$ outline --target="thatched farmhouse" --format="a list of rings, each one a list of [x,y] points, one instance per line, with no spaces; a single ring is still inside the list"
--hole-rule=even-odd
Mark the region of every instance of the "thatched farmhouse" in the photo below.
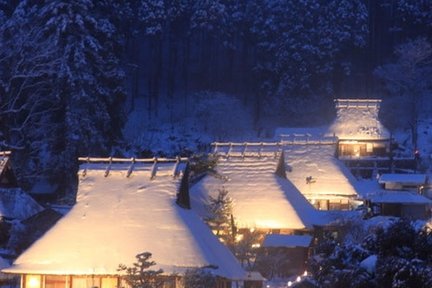
[[[79,186],[75,206],[57,224],[20,256],[16,260],[11,267],[3,270],[8,273],[21,274],[23,288],[76,288],[91,287],[108,288],[123,287],[124,283],[118,269],[120,263],[132,267],[137,254],[144,252],[152,252],[152,260],[156,262],[155,269],[162,269],[166,287],[183,287],[182,276],[190,268],[209,267],[218,280],[217,287],[227,287],[244,282],[248,276],[231,253],[212,233],[208,228],[189,207],[187,178],[183,177],[187,166],[186,159],[137,159],[83,158],[79,173]]]

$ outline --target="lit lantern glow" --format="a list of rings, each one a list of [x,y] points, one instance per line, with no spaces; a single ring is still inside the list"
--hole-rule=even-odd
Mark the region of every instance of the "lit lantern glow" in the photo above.
[[[41,286],[41,279],[40,275],[26,275],[26,283],[25,287],[28,288],[40,288]]]

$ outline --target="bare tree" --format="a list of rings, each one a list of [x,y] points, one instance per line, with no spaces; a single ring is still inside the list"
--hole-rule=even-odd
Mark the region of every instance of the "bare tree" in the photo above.
[[[391,107],[396,107],[404,111],[408,118],[407,121],[412,133],[412,145],[417,148],[418,120],[422,112],[426,112],[431,108],[426,105],[427,96],[431,89],[431,80],[429,75],[432,70],[432,47],[426,38],[419,38],[398,46],[395,50],[396,62],[377,67],[374,74],[384,81],[386,87],[390,94],[390,98],[392,103]],[[392,116],[397,111],[393,110]],[[399,119],[401,119],[401,114],[399,114]]]

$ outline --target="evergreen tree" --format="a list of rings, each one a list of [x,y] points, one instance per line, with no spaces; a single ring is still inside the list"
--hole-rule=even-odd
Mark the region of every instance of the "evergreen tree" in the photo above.
[[[363,2],[359,0],[353,1],[317,1],[257,1],[253,7],[256,13],[253,24],[251,28],[257,40],[257,62],[255,68],[261,83],[261,90],[266,98],[261,104],[269,105],[271,113],[280,113],[293,115],[292,120],[299,119],[306,113],[311,120],[311,114],[323,114],[323,104],[330,103],[325,96],[333,97],[339,79],[350,72],[350,61],[356,48],[366,45],[367,27],[367,11]],[[335,77],[338,81],[332,81]]]
[[[116,29],[96,8],[93,1],[85,0],[61,1],[33,1],[29,0],[20,2],[2,30],[3,54],[1,58],[7,68],[0,71],[2,89],[5,100],[1,110],[3,131],[6,145],[17,150],[15,158],[21,160],[19,167],[24,167],[22,174],[33,174],[41,170],[55,179],[61,179],[70,184],[77,168],[77,157],[81,155],[100,154],[110,152],[111,147],[119,136],[122,123],[122,114],[119,109],[123,94],[122,82],[124,74],[120,68],[119,57],[120,51],[116,36]]]
[[[372,231],[370,235],[366,236],[361,245],[353,244],[349,242],[337,243],[333,241],[323,243],[318,247],[316,253],[309,261],[309,270],[321,287],[380,287],[384,288],[415,287],[431,287],[431,276],[432,268],[431,256],[432,234],[430,229],[426,226],[420,229],[407,220],[399,220],[386,227],[381,227]],[[365,267],[363,261],[373,255],[378,260],[369,267]]]
[[[204,268],[200,268],[196,269],[188,269],[185,274],[183,279],[184,283],[184,287],[193,288],[203,288],[216,287],[216,278],[208,269]]]
[[[402,116],[395,119],[392,117],[388,117],[384,119],[390,128],[403,127],[411,127],[412,145],[417,148],[418,121],[422,116],[431,114],[432,108],[429,98],[432,82],[429,76],[432,71],[431,58],[432,60],[432,44],[425,38],[417,38],[417,39],[409,41],[396,47],[395,52],[395,61],[378,67],[375,71],[375,75],[382,80],[385,88],[388,92],[387,100],[390,108],[383,107],[386,115],[392,114],[396,112]],[[391,109],[391,113],[385,109]]]
[[[144,252],[136,255],[136,261],[133,266],[129,267],[123,264],[119,265],[118,271],[126,274],[122,277],[131,288],[162,288],[164,283],[160,276],[163,272],[163,269],[155,270],[149,269],[156,264],[154,261],[150,260],[152,254],[148,252]]]
[[[232,199],[229,197],[228,192],[223,186],[222,188],[218,190],[218,193],[216,197],[209,196],[209,200],[206,206],[208,215],[205,220],[214,233],[222,240],[230,246],[234,241],[236,232],[234,220],[232,214]]]

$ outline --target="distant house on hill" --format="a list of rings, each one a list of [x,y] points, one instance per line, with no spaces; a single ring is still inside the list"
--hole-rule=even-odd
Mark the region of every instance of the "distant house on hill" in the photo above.
[[[32,217],[37,214],[42,212],[45,209],[40,205],[30,196],[20,188],[18,187],[15,175],[10,163],[11,152],[0,152],[0,247],[4,248],[3,255],[7,255],[9,257],[13,257],[15,253],[11,247],[11,238],[14,238],[12,234],[14,233],[14,226]]]
[[[20,188],[17,185],[16,178],[10,163],[11,151],[4,152],[0,152],[0,219],[5,220],[24,220],[42,211],[44,209],[37,202]]]
[[[390,152],[390,141],[391,136],[389,132],[380,122],[378,117],[381,101],[378,99],[335,99],[335,104],[337,115],[335,120],[328,130],[328,135],[335,135],[338,139],[338,143],[337,154],[339,158],[379,157],[383,156],[387,157]]]
[[[16,188],[17,186],[17,181],[14,173],[11,167],[10,160],[11,152],[9,151],[1,151],[0,154],[0,188]]]
[[[31,288],[81,288],[86,287],[113,288],[125,286],[118,269],[120,263],[131,267],[137,254],[144,252],[152,252],[152,260],[156,262],[155,269],[163,269],[167,287],[182,287],[181,278],[187,270],[192,268],[209,267],[218,280],[217,285],[222,288],[247,280],[248,276],[228,249],[223,246],[196,214],[189,207],[187,176],[187,164],[184,159],[143,159],[81,158],[82,164],[79,171],[79,183],[76,204],[53,228],[21,255],[17,259],[11,267],[3,270],[8,273],[21,274],[22,287]]]

